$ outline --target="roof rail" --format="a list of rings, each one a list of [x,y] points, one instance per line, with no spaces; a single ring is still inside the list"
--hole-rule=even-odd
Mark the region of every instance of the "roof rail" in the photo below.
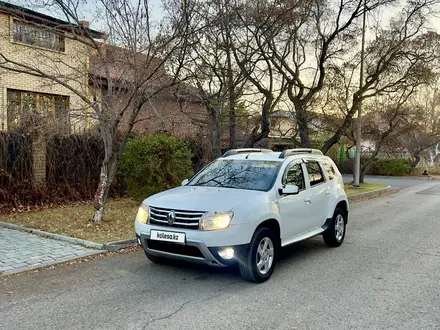
[[[272,150],[268,149],[249,148],[243,148],[239,149],[232,149],[224,153],[222,157],[226,157],[234,155],[241,153],[248,153],[257,152],[266,153],[273,152]]]
[[[282,152],[279,157],[280,158],[285,158],[292,155],[303,153],[318,154],[323,155],[322,151],[317,149],[305,148],[297,148],[295,149],[287,149]]]

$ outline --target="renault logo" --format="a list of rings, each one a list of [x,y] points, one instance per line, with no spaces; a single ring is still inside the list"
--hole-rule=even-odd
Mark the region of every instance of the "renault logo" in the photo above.
[[[175,222],[176,218],[176,216],[175,211],[170,211],[167,216],[167,221],[170,226]]]

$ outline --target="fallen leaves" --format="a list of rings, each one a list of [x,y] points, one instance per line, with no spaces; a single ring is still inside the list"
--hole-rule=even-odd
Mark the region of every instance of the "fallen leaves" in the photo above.
[[[89,222],[93,209],[93,202],[85,203],[78,203],[51,208],[41,208],[37,211],[11,213],[2,217],[2,221],[40,230],[73,237],[93,241],[99,243],[105,243],[134,237],[134,220],[138,207],[138,203],[130,199],[124,199],[110,200],[107,206],[104,220],[100,223]]]

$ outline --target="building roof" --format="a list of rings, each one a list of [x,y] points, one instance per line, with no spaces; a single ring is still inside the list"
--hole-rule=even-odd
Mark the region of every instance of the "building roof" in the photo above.
[[[272,112],[270,116],[270,117],[287,118],[293,120],[297,119],[296,118],[296,116],[293,112],[280,110],[275,110],[277,111]]]
[[[104,37],[104,33],[85,27],[81,25],[73,24],[69,22],[58,19],[51,16],[40,13],[26,8],[2,1],[0,1],[0,12],[6,13],[15,17],[30,21],[33,21],[42,24],[59,28],[65,30],[77,32],[88,32],[94,38],[100,39]]]
[[[143,53],[139,52],[134,55],[132,50],[108,44],[98,43],[102,51],[101,56],[95,52],[90,58],[89,74],[93,78],[93,82],[105,87],[108,84],[106,71],[108,70],[113,84],[119,85],[123,88],[131,84],[142,75],[146,76],[151,75],[147,85],[151,88],[160,88],[168,85],[167,92],[182,100],[189,101],[196,103],[201,103],[197,88],[187,83],[180,81],[174,82],[174,78],[166,72],[164,63],[158,58],[150,57]]]

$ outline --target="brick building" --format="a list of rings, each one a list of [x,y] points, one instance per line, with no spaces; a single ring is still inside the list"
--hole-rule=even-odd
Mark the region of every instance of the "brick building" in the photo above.
[[[79,40],[86,33],[99,41],[105,37],[103,33],[89,28],[87,21],[76,25],[21,7],[0,1],[0,131],[10,131],[23,127],[29,128],[28,121],[34,126],[33,161],[34,181],[44,183],[45,179],[45,140],[42,133],[53,132],[62,132],[66,134],[82,132],[93,125],[87,104],[79,95],[92,98],[91,90],[99,77],[99,71],[93,65],[93,52]],[[196,97],[180,97],[174,88],[164,91],[151,100],[141,111],[140,117],[149,119],[136,124],[134,131],[141,134],[154,134],[160,132],[166,132],[181,137],[194,137],[205,133],[209,124],[205,108]],[[54,80],[37,77],[39,72],[53,75]],[[80,93],[75,93],[73,89]]]
[[[5,130],[10,130],[18,127],[27,114],[39,115],[48,119],[54,119],[54,123],[63,125],[65,130],[74,131],[84,127],[84,119],[79,116],[72,117],[69,113],[71,109],[79,111],[85,108],[85,103],[74,92],[58,83],[29,74],[40,70],[69,80],[69,85],[80,91],[86,91],[88,87],[88,77],[85,65],[88,61],[88,51],[83,44],[74,38],[81,37],[84,26],[74,26],[66,22],[24,8],[0,1],[0,63],[3,62],[0,69],[0,129]],[[25,64],[27,68],[21,67],[25,73],[18,73],[6,69],[15,67],[14,62]],[[102,33],[89,29],[88,32],[96,38],[102,38]],[[8,61],[6,65],[5,57]]]

